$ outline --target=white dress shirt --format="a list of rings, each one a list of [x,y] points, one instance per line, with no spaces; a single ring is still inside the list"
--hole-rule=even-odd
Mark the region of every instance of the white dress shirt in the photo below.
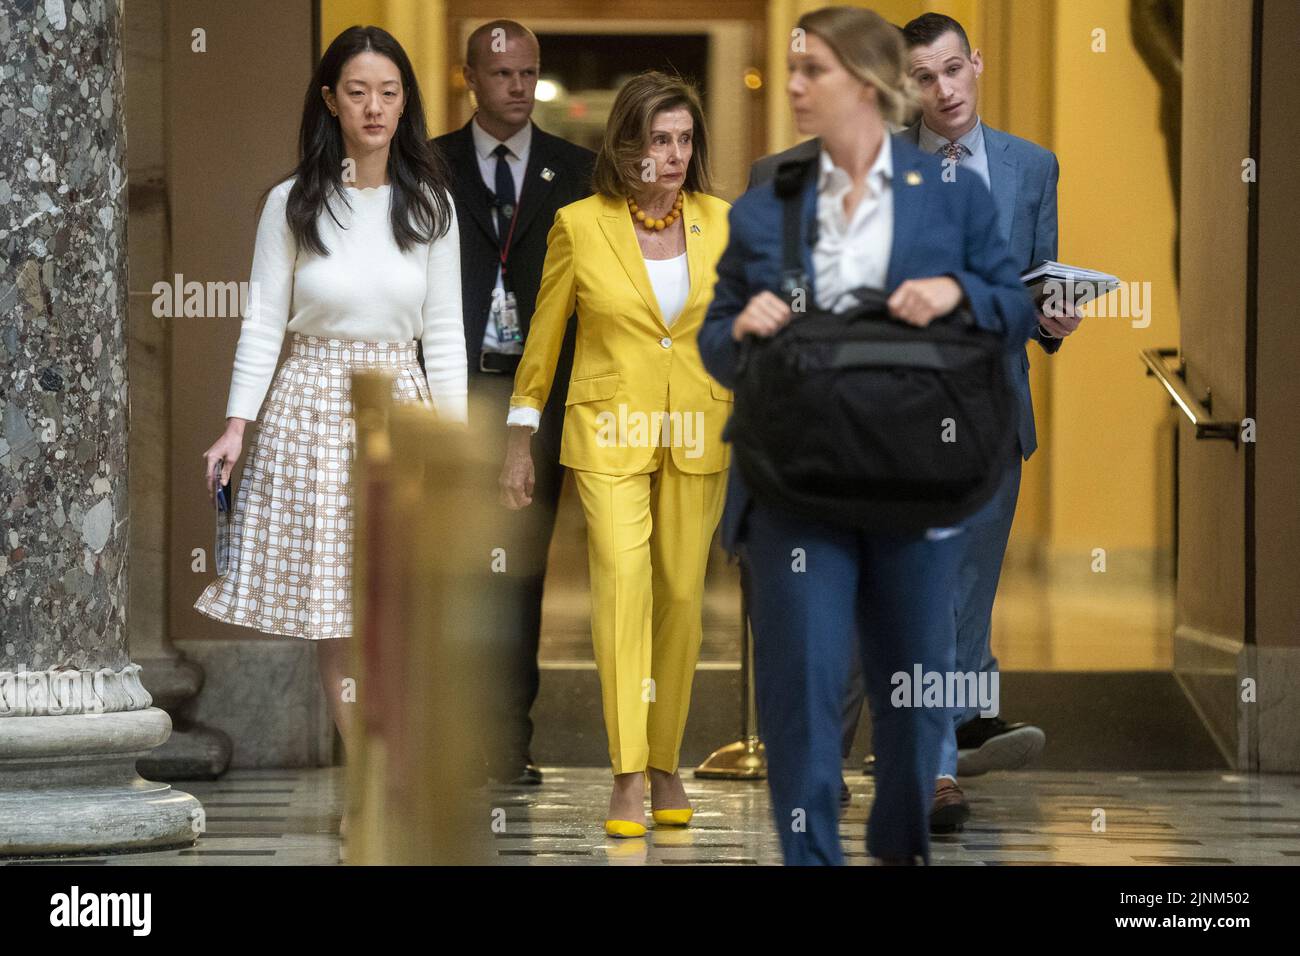
[[[844,199],[853,185],[846,171],[835,166],[828,152],[823,148],[819,155],[817,214],[818,238],[812,251],[813,279],[817,306],[823,310],[841,312],[853,307],[856,300],[846,293],[863,286],[885,290],[893,235],[892,151],[890,139],[886,134],[874,163],[867,172],[865,190],[850,218],[844,213]]]
[[[514,181],[516,204],[521,196],[530,151],[532,127],[531,121],[505,141],[498,140],[479,125],[476,116],[471,123],[471,131],[481,177],[490,192],[495,193],[497,158],[493,152],[503,143],[510,151],[506,158],[506,162]],[[490,318],[486,325],[482,346],[483,351],[500,351],[500,344],[495,324]],[[500,268],[498,268],[494,296],[500,296],[505,292]],[[496,215],[491,215],[492,222],[496,224]]]
[[[493,152],[503,143],[510,150],[505,160],[514,180],[516,205],[521,198],[531,143],[532,126],[531,121],[505,141],[498,140],[479,126],[476,115],[470,125],[480,174],[489,191],[495,194],[495,183],[497,159]],[[530,408],[512,408],[508,414],[508,424],[528,427],[535,433],[540,425],[540,412]],[[500,343],[495,325],[490,316],[485,328],[482,344],[482,351],[500,351]],[[502,271],[498,267],[494,296],[504,295]],[[496,224],[496,215],[491,215],[492,222]]]

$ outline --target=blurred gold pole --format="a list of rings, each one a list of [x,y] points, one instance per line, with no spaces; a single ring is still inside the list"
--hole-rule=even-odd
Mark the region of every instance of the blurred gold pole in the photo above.
[[[351,393],[354,410],[355,453],[351,475],[354,522],[353,598],[354,638],[350,643],[350,673],[355,676],[357,714],[352,723],[353,740],[347,741],[347,814],[349,822],[346,850],[347,862],[377,862],[380,854],[382,816],[374,811],[382,804],[382,783],[386,775],[386,753],[381,739],[372,735],[373,719],[366,719],[365,708],[373,706],[366,645],[376,640],[378,628],[371,621],[393,602],[391,594],[374,593],[378,586],[393,583],[380,573],[377,544],[384,539],[377,523],[383,515],[378,501],[390,482],[391,449],[387,418],[392,406],[391,381],[386,375],[358,374],[352,377]]]
[[[741,682],[743,699],[743,716],[740,739],[716,750],[695,770],[695,777],[707,779],[763,779],[766,775],[765,749],[759,736],[753,668],[753,639],[749,616],[749,578],[743,562],[741,566]]]
[[[486,728],[484,662],[478,651],[486,618],[488,541],[497,512],[485,506],[484,488],[493,489],[499,463],[483,460],[482,446],[466,430],[440,422],[429,408],[391,403],[392,381],[385,376],[358,374],[352,381],[357,424],[357,455],[353,474],[356,523],[354,581],[360,708],[355,752],[349,767],[350,821],[348,863],[408,865],[487,863],[494,819],[485,792],[479,788]]]

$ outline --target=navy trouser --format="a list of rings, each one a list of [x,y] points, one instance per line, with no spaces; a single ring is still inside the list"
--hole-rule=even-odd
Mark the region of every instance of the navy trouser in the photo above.
[[[916,664],[925,673],[947,674],[955,665],[953,594],[963,541],[961,532],[939,538],[874,535],[803,521],[755,502],[748,516],[742,548],[747,567],[760,732],[765,745],[774,815],[786,864],[839,864],[844,861],[839,837],[840,739],[842,708],[854,654],[859,656],[872,716],[876,793],[867,828],[867,850],[875,857],[929,856],[929,816],[943,737],[951,725],[950,711],[942,707],[896,707],[891,704],[894,674],[913,675]]]
[[[954,595],[956,623],[956,670],[961,673],[991,674],[998,671],[998,663],[991,649],[991,618],[1002,566],[1015,514],[1021,480],[1022,463],[1018,450],[993,498],[974,516],[964,523],[962,554],[958,570]],[[850,673],[849,689],[843,706],[842,757],[848,759],[859,722],[864,692],[861,674],[856,667]],[[940,774],[956,777],[958,754],[955,729],[979,715],[980,708],[973,703],[965,707],[952,709],[953,726],[941,749]]]
[[[998,663],[991,649],[991,620],[1002,567],[1015,515],[1021,478],[1022,463],[1018,453],[1008,469],[993,499],[965,524],[965,546],[958,573],[957,592],[957,667],[958,671],[991,674],[998,671]],[[973,703],[954,713],[956,727],[979,716],[979,704]],[[955,774],[955,762],[950,771]],[[955,733],[953,756],[955,761]]]

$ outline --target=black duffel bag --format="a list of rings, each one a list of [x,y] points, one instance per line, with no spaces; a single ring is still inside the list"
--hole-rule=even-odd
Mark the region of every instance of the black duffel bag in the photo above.
[[[910,533],[958,524],[991,499],[1012,459],[1018,405],[1010,388],[1004,339],[976,326],[962,309],[921,329],[888,317],[883,292],[863,290],[853,310],[835,315],[810,307],[770,338],[746,337],[741,348],[733,416],[727,431],[736,463],[755,497],[766,505],[815,521],[875,532]],[[797,170],[783,165],[777,184],[784,203],[785,289],[788,298],[802,284],[800,203],[806,166]]]

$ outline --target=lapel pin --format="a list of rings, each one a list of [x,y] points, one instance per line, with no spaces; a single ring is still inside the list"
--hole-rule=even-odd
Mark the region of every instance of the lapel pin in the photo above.
[[[540,175],[545,181],[549,182],[553,180],[555,173],[549,168],[543,168]]]
[[[907,184],[913,186],[920,185],[923,181],[920,173],[914,170],[906,173],[906,180]]]
[[[691,232],[694,234],[701,234],[701,230],[697,224],[693,224],[691,227]]]

